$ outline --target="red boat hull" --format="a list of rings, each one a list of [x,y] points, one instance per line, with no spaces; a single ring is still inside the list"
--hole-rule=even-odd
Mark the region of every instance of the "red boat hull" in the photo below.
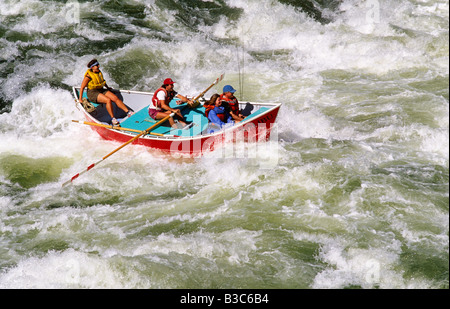
[[[268,140],[270,137],[279,111],[280,105],[279,105],[265,113],[253,118],[249,121],[235,126],[220,132],[216,133],[191,137],[156,137],[151,135],[147,135],[137,139],[132,144],[141,145],[177,156],[200,156],[206,153],[215,150],[227,142],[234,142],[242,140],[249,142],[260,142]],[[134,135],[108,128],[92,126],[91,128],[97,132],[103,139],[123,143],[129,141]],[[84,113],[88,122],[94,120],[86,113]]]

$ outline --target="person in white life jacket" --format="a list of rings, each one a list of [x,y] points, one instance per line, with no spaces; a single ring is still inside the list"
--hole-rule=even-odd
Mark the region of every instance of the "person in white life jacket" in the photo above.
[[[174,91],[174,82],[170,77],[164,80],[163,84],[160,88],[156,90],[154,94],[148,109],[148,112],[151,118],[155,120],[159,120],[164,118],[174,112],[175,116],[169,118],[170,125],[175,128],[178,128],[173,118],[177,119],[180,124],[186,126],[183,115],[181,113],[180,109],[176,108],[170,108],[169,103],[175,98],[181,99],[176,101],[178,105],[188,102],[192,103],[193,102],[186,97],[181,95]]]
[[[222,106],[222,101],[219,94],[214,94],[209,101],[204,104],[205,110],[205,115],[211,123],[221,128],[228,124],[234,124],[234,120],[233,120],[231,115],[225,107],[226,106]]]
[[[88,69],[81,84],[79,101],[81,102],[84,89],[87,87],[87,96],[89,101],[96,103],[106,104],[106,108],[108,113],[111,117],[111,121],[113,125],[120,125],[114,115],[113,110],[112,102],[116,103],[116,105],[126,113],[128,117],[132,115],[133,111],[129,110],[125,104],[113,93],[111,92],[111,88],[107,85],[102,73],[100,70],[100,65],[97,59],[92,59],[88,64]]]

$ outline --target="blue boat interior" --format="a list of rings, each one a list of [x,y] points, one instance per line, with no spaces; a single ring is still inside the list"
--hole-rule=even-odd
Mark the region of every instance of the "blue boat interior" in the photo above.
[[[169,104],[172,109],[180,109],[185,121],[189,125],[182,129],[175,129],[171,127],[168,121],[153,129],[151,133],[161,134],[167,136],[191,137],[207,133],[213,133],[220,130],[217,126],[211,125],[205,115],[205,108],[200,105],[193,109],[188,107],[186,103],[178,105],[177,103],[178,99],[173,99]],[[143,131],[158,122],[149,116],[147,107],[142,108],[134,113],[131,117],[127,117],[126,113],[113,103],[113,113],[120,122],[121,127],[136,130]],[[111,124],[111,118],[106,109],[106,104],[99,104],[91,102],[96,108],[90,115],[102,123]],[[253,112],[253,105],[248,102],[242,112],[247,116],[246,121],[263,113],[270,108],[262,107]],[[87,94],[85,90],[82,97],[87,99]],[[122,101],[130,108],[125,100]],[[120,93],[114,93],[117,95],[120,97]],[[77,89],[77,94],[79,93]]]

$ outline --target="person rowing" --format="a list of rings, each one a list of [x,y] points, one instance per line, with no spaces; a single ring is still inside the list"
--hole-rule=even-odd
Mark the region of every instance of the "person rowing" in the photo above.
[[[159,120],[164,118],[174,112],[174,117],[169,118],[170,125],[174,128],[178,128],[173,118],[177,119],[180,124],[186,126],[183,115],[181,113],[180,109],[176,108],[171,108],[169,104],[174,98],[178,98],[181,100],[177,100],[177,105],[188,102],[191,104],[193,102],[186,97],[179,94],[174,90],[174,81],[170,78],[164,79],[164,81],[162,86],[156,90],[149,106],[148,111],[150,117],[155,120]]]

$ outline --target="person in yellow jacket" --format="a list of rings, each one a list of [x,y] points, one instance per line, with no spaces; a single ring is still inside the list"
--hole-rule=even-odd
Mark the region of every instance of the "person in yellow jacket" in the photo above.
[[[83,90],[87,87],[87,96],[89,101],[96,103],[106,104],[106,108],[108,112],[112,119],[111,121],[113,125],[119,125],[119,123],[115,117],[113,113],[112,101],[129,116],[133,115],[133,111],[129,110],[125,104],[113,93],[110,90],[104,79],[102,72],[100,70],[100,65],[97,59],[93,59],[87,65],[89,69],[87,71],[82,82],[80,90],[80,97],[79,99],[81,103]]]

